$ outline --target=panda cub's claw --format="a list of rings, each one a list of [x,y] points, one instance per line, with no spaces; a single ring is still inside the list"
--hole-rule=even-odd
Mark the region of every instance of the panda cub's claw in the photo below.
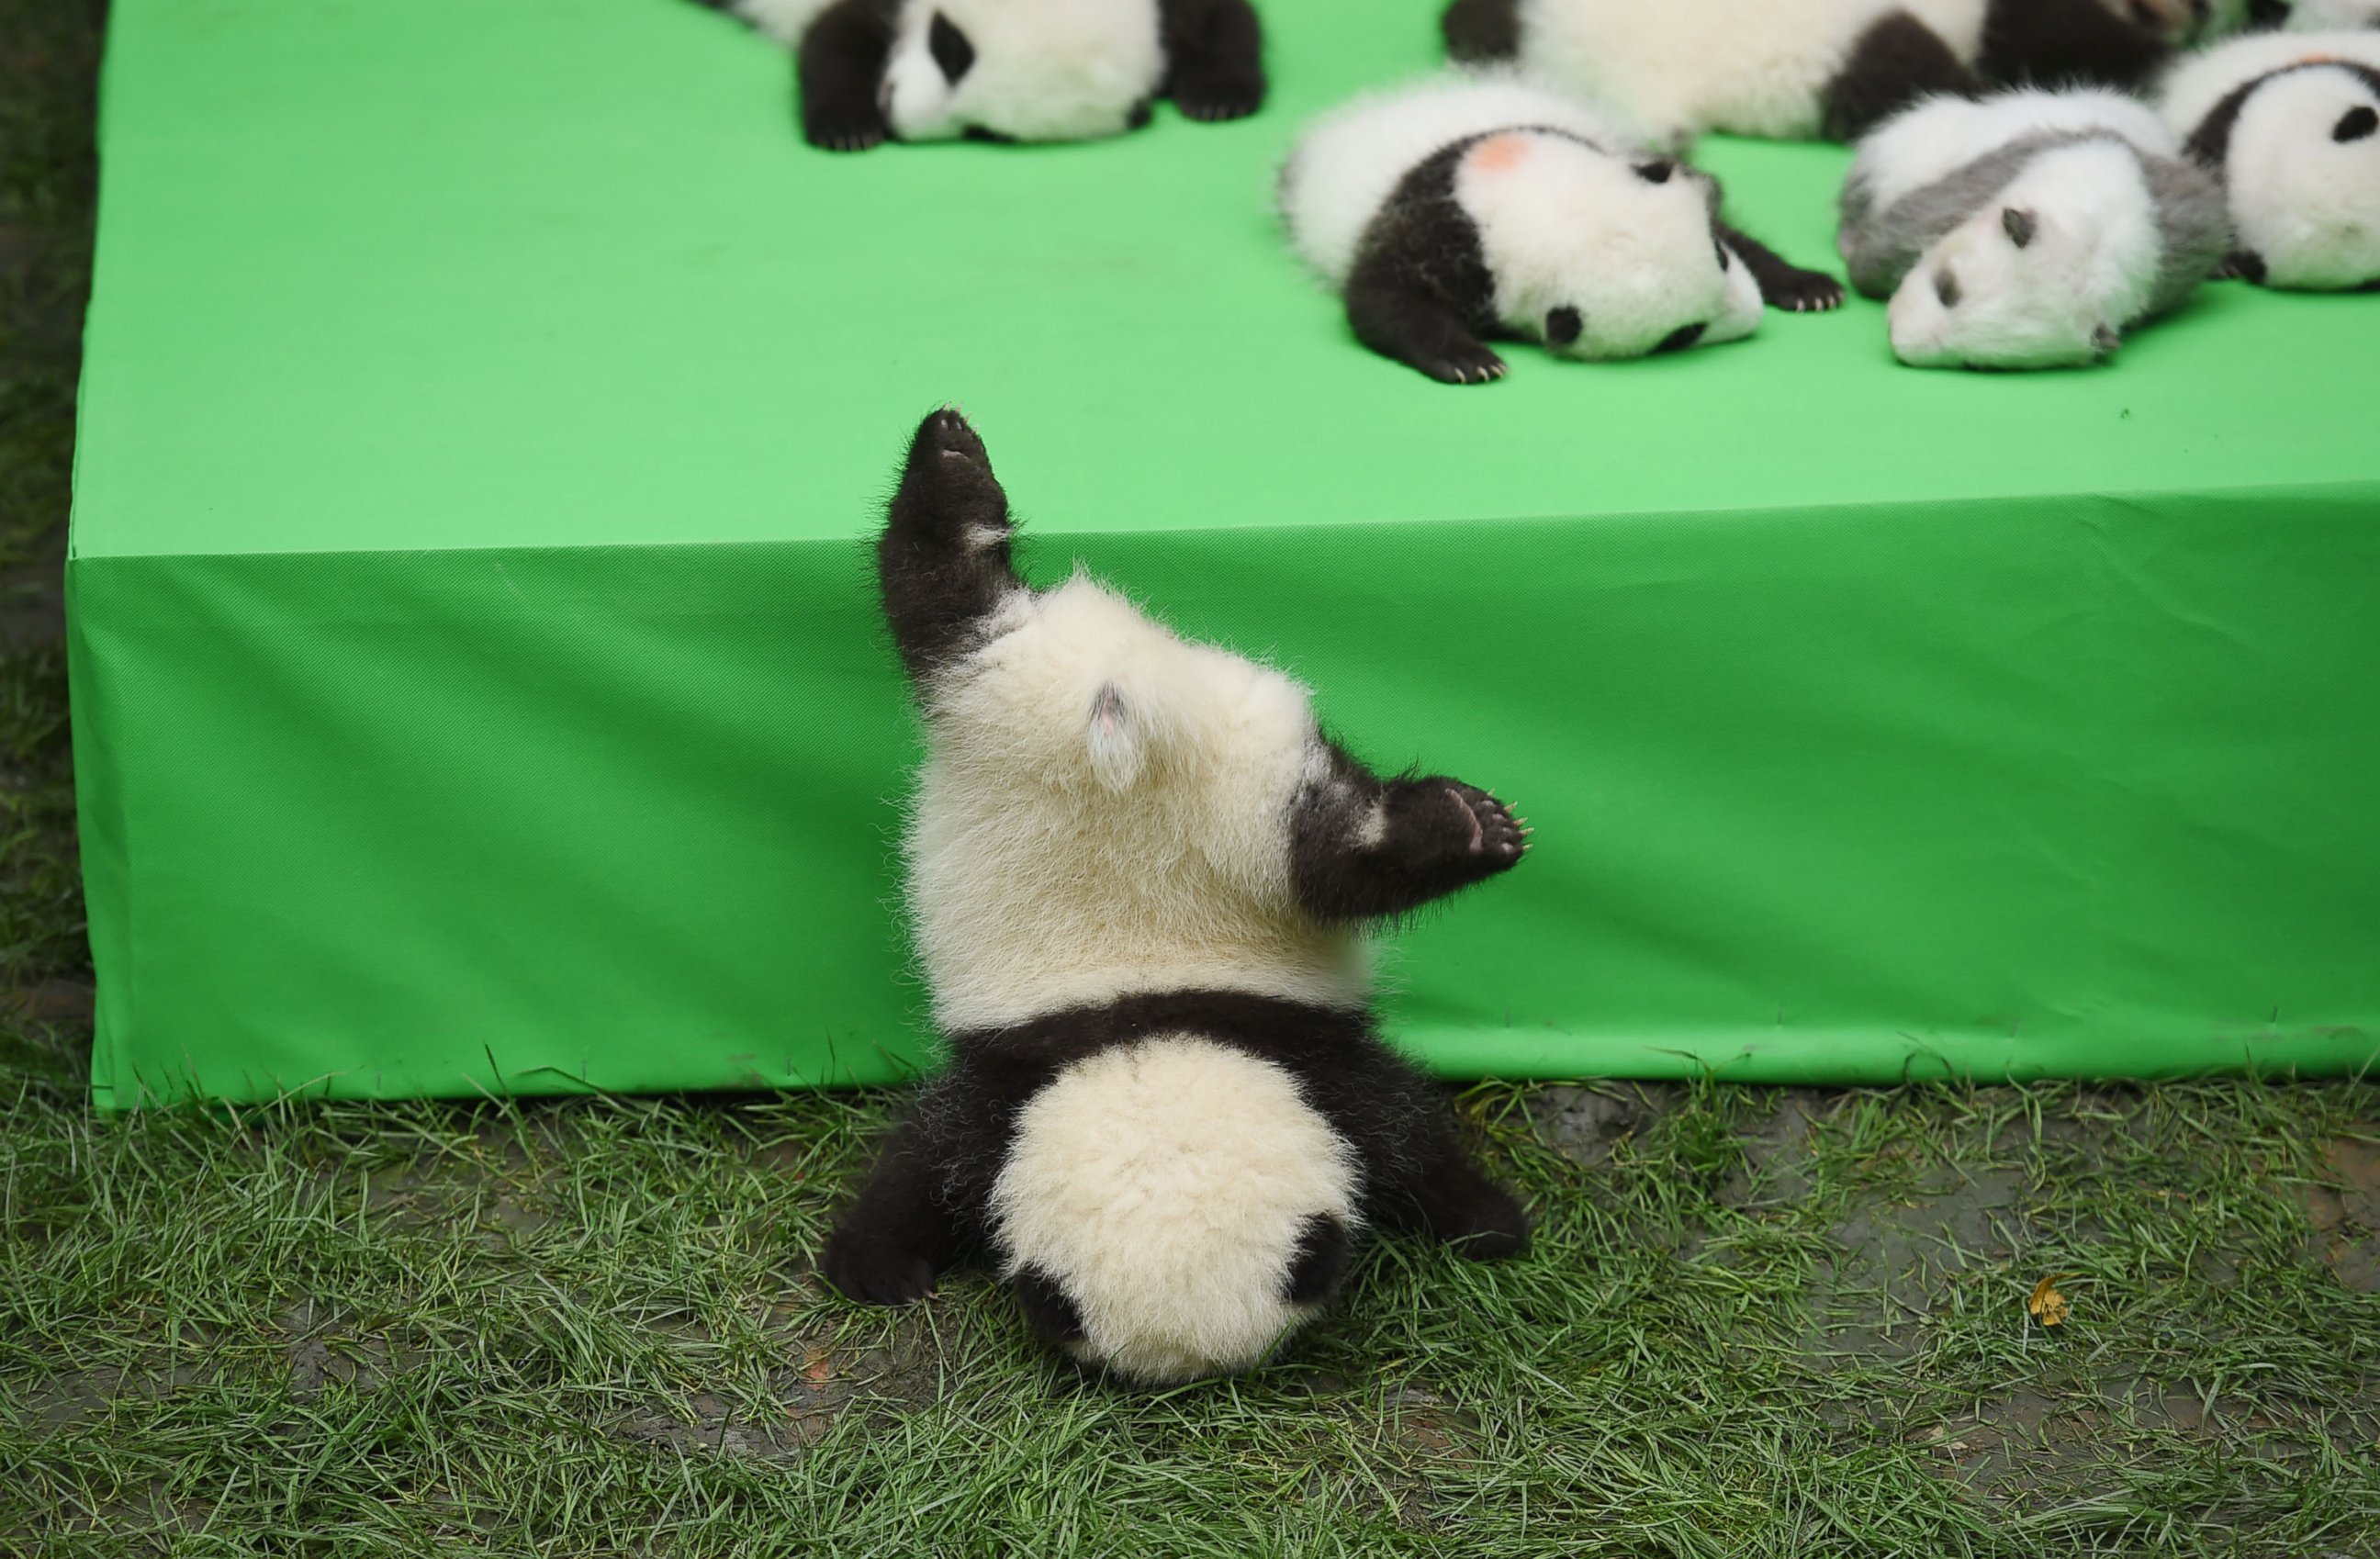
[[[1482,346],[1475,345],[1464,350],[1451,351],[1439,357],[1417,358],[1413,365],[1430,377],[1443,382],[1457,384],[1484,384],[1503,378],[1509,370],[1508,365],[1494,353]]]

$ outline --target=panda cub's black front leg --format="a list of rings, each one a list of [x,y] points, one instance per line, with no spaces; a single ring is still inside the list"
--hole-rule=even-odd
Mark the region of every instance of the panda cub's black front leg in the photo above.
[[[1334,745],[1332,775],[1307,786],[1295,803],[1291,829],[1293,879],[1299,900],[1308,912],[1328,920],[1366,919],[1400,914],[1512,867],[1528,849],[1526,823],[1485,791],[1445,777],[1404,778],[1383,782]]]
[[[1768,307],[1797,312],[1829,310],[1840,307],[1845,297],[1842,284],[1824,272],[1797,267],[1750,236],[1721,223],[1714,227],[1716,240],[1747,268],[1758,287],[1764,303]]]
[[[814,18],[798,47],[796,67],[804,136],[812,144],[830,151],[863,151],[883,143],[891,129],[878,96],[893,42],[896,6],[892,0],[838,0]]]
[[[1187,118],[1210,122],[1236,119],[1255,114],[1261,107],[1268,88],[1261,60],[1261,26],[1249,0],[1160,0],[1160,29],[1167,59],[1166,91]]]
[[[879,579],[886,617],[903,660],[913,677],[922,677],[972,644],[984,621],[1010,594],[1024,587],[1012,567],[1009,506],[981,439],[958,411],[946,407],[928,415],[915,433],[877,550]]]

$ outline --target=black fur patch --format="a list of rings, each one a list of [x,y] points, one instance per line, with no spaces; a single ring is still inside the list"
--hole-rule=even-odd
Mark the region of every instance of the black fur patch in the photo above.
[[[1477,137],[1443,148],[1408,172],[1365,231],[1346,285],[1345,305],[1351,327],[1366,346],[1445,382],[1482,382],[1503,374],[1504,364],[1480,339],[1497,328],[1492,308],[1494,279],[1486,263],[1477,229],[1454,195],[1457,166]]]
[[[891,131],[877,95],[892,45],[899,0],[837,0],[813,20],[798,46],[796,70],[805,138],[812,144],[832,151],[866,150],[884,142]]]
[[[1248,0],[1159,0],[1160,40],[1166,55],[1167,72],[1163,91],[1172,98],[1185,117],[1205,122],[1226,121],[1256,114],[1266,98],[1268,83],[1262,64],[1262,24]]]
[[[955,85],[967,74],[975,61],[976,52],[966,34],[939,10],[934,13],[929,28],[928,51],[949,84]]]
[[[2177,53],[2160,32],[2137,23],[2091,0],[1992,0],[1986,11],[1976,72],[1994,87],[2026,84],[2057,87],[2085,83],[2131,89],[2146,84]]]
[[[2004,233],[2013,246],[2022,248],[2028,247],[2036,230],[2038,219],[2034,212],[2018,207],[2008,207],[2002,209],[2001,223]]]
[[[2346,71],[2376,91],[2380,91],[2380,70],[2345,60],[2313,60],[2291,65],[2243,82],[2217,103],[2185,139],[2185,151],[2203,165],[2219,173],[2228,159],[2229,142],[2246,102],[2267,83],[2280,77],[2302,71],[2329,68]]]
[[[1699,321],[1682,326],[1669,334],[1654,349],[1655,354],[1667,354],[1684,350],[1694,345],[1707,330],[1707,321]]]
[[[1043,1341],[1061,1347],[1082,1340],[1085,1334],[1080,1311],[1055,1279],[1038,1266],[1026,1266],[1011,1281],[1029,1329]]]
[[[1441,30],[1449,58],[1460,63],[1478,63],[1511,60],[1518,54],[1520,37],[1518,0],[1453,0],[1440,18]]]
[[[913,678],[922,678],[953,657],[973,647],[984,618],[1011,592],[1024,587],[1012,567],[1007,502],[981,440],[960,414],[946,407],[927,416],[913,437],[903,475],[876,550],[883,612],[904,663]]]
[[[1583,331],[1583,319],[1578,309],[1570,306],[1561,306],[1548,311],[1545,324],[1545,339],[1548,344],[1558,347],[1570,344],[1577,340]]]
[[[1744,263],[1755,281],[1765,304],[1789,312],[1828,311],[1840,306],[1844,295],[1842,284],[1826,273],[1796,267],[1752,237],[1721,223],[1713,229],[1723,254],[1730,249]]]
[[[1847,57],[1843,69],[1822,91],[1820,106],[1821,133],[1830,139],[1854,140],[1884,118],[1920,97],[1937,92],[1973,97],[1981,92],[1981,82],[1941,37],[1906,10],[1895,10],[1877,18],[1861,36]]]
[[[1445,777],[1379,779],[1336,743],[1329,743],[1332,774],[1305,789],[1292,804],[1292,884],[1303,908],[1321,920],[1360,920],[1399,915],[1510,868],[1522,858],[1525,843],[1520,820],[1484,791]],[[1377,843],[1366,843],[1377,812],[1380,834]]]
[[[1666,184],[1676,169],[1675,162],[1669,159],[1658,159],[1634,165],[1633,171],[1641,179],[1656,185]]]
[[[2339,143],[2347,143],[2371,137],[2380,126],[2380,115],[2369,104],[2356,106],[2344,115],[2334,127],[2332,139]]]
[[[1281,1298],[1292,1304],[1318,1304],[1334,1296],[1342,1282],[1352,1257],[1353,1242],[1348,1230],[1339,1219],[1319,1213],[1306,1218],[1282,1284]]]
[[[2243,279],[2261,285],[2267,274],[2266,264],[2260,254],[2252,249],[2241,248],[2231,252],[2221,260],[2211,275],[2216,280]]]
[[[1940,302],[1945,308],[1956,308],[1963,295],[1953,272],[1946,267],[1936,273],[1934,280],[1935,290]]]

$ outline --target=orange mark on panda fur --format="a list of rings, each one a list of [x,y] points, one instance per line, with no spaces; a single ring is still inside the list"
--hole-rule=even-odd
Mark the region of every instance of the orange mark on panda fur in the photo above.
[[[1503,134],[1495,136],[1480,144],[1470,155],[1469,160],[1473,167],[1484,173],[1503,173],[1516,167],[1528,154],[1527,138],[1518,134]]]

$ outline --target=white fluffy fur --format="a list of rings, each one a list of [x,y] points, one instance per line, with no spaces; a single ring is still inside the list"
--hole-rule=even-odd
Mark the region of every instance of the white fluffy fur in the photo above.
[[[1183,641],[1100,585],[1079,576],[1052,592],[1011,597],[993,643],[941,675],[930,701],[931,743],[909,840],[909,903],[937,1022],[946,1031],[1011,1023],[1052,1009],[1160,988],[1214,987],[1348,1007],[1365,1000],[1370,968],[1361,938],[1300,914],[1289,882],[1288,801],[1325,763],[1305,689],[1286,676],[1213,647]]]
[[[1588,360],[1642,356],[1683,324],[1705,322],[1705,344],[1740,339],[1758,327],[1762,307],[1757,284],[1741,262],[1723,260],[1714,247],[1706,185],[1682,173],[1658,185],[1637,175],[1633,164],[1653,155],[1583,103],[1499,73],[1456,72],[1363,97],[1320,117],[1302,137],[1281,176],[1281,207],[1293,248],[1333,285],[1344,284],[1366,227],[1407,172],[1435,151],[1461,139],[1510,128],[1468,152],[1456,175],[1455,198],[1479,231],[1484,260],[1496,279],[1495,308],[1500,322],[1516,335],[1541,340],[1548,311],[1565,305],[1579,310],[1584,329],[1576,340],[1553,351]]]
[[[1282,174],[1280,198],[1293,246],[1302,258],[1335,286],[1344,283],[1365,229],[1405,174],[1433,152],[1460,139],[1514,126],[1532,125],[1566,129],[1604,145],[1625,146],[1633,138],[1602,115],[1573,98],[1529,85],[1508,72],[1456,70],[1363,95],[1317,117],[1304,131]]]
[[[1302,1098],[1294,1080],[1278,1066],[1213,1043],[1176,1034],[1103,1052],[1069,1069],[1022,1110],[1011,1154],[994,1187],[990,1206],[1010,1276],[1027,1264],[1062,1275],[1084,1323],[1076,1357],[1160,1384],[1252,1366],[1313,1310],[1281,1298],[1291,1258],[1306,1218],[1321,1213],[1357,1227],[1357,1175],[1351,1149]]]
[[[950,139],[975,126],[1021,140],[1084,140],[1123,132],[1134,109],[1154,96],[1165,73],[1155,0],[903,0],[884,83],[886,114],[898,139],[914,141]],[[757,30],[792,47],[832,0],[735,0],[732,11]],[[928,49],[929,28],[937,11],[965,34],[976,54],[973,64],[955,85],[947,81]]]
[[[1707,129],[1793,139],[1818,133],[1822,92],[1839,74],[1861,34],[1882,15],[1905,9],[1939,34],[1960,58],[1972,63],[1979,50],[1986,0],[1520,0],[1521,63],[1528,70],[1615,107],[1650,135],[1677,145]]]
[[[2380,277],[2380,134],[2341,143],[2332,134],[2340,118],[2361,105],[2380,112],[2380,93],[2345,69],[2292,69],[2258,88],[2242,106],[2232,129],[2221,175],[2239,243],[2264,260],[2267,285],[2320,290],[2360,286]],[[2233,90],[2257,78],[2309,60],[2342,58],[2380,69],[2380,30],[2329,33],[2272,33],[2240,39],[2183,62],[2162,84],[2162,109],[2177,133],[2187,135]]]
[[[912,141],[953,138],[968,127],[980,127],[1020,140],[1072,140],[1120,134],[1127,128],[1133,109],[1154,96],[1165,73],[1155,0],[908,0],[902,10],[887,73],[889,119],[896,137]],[[966,35],[975,51],[975,62],[955,85],[947,81],[928,51],[928,28],[938,11]]]

